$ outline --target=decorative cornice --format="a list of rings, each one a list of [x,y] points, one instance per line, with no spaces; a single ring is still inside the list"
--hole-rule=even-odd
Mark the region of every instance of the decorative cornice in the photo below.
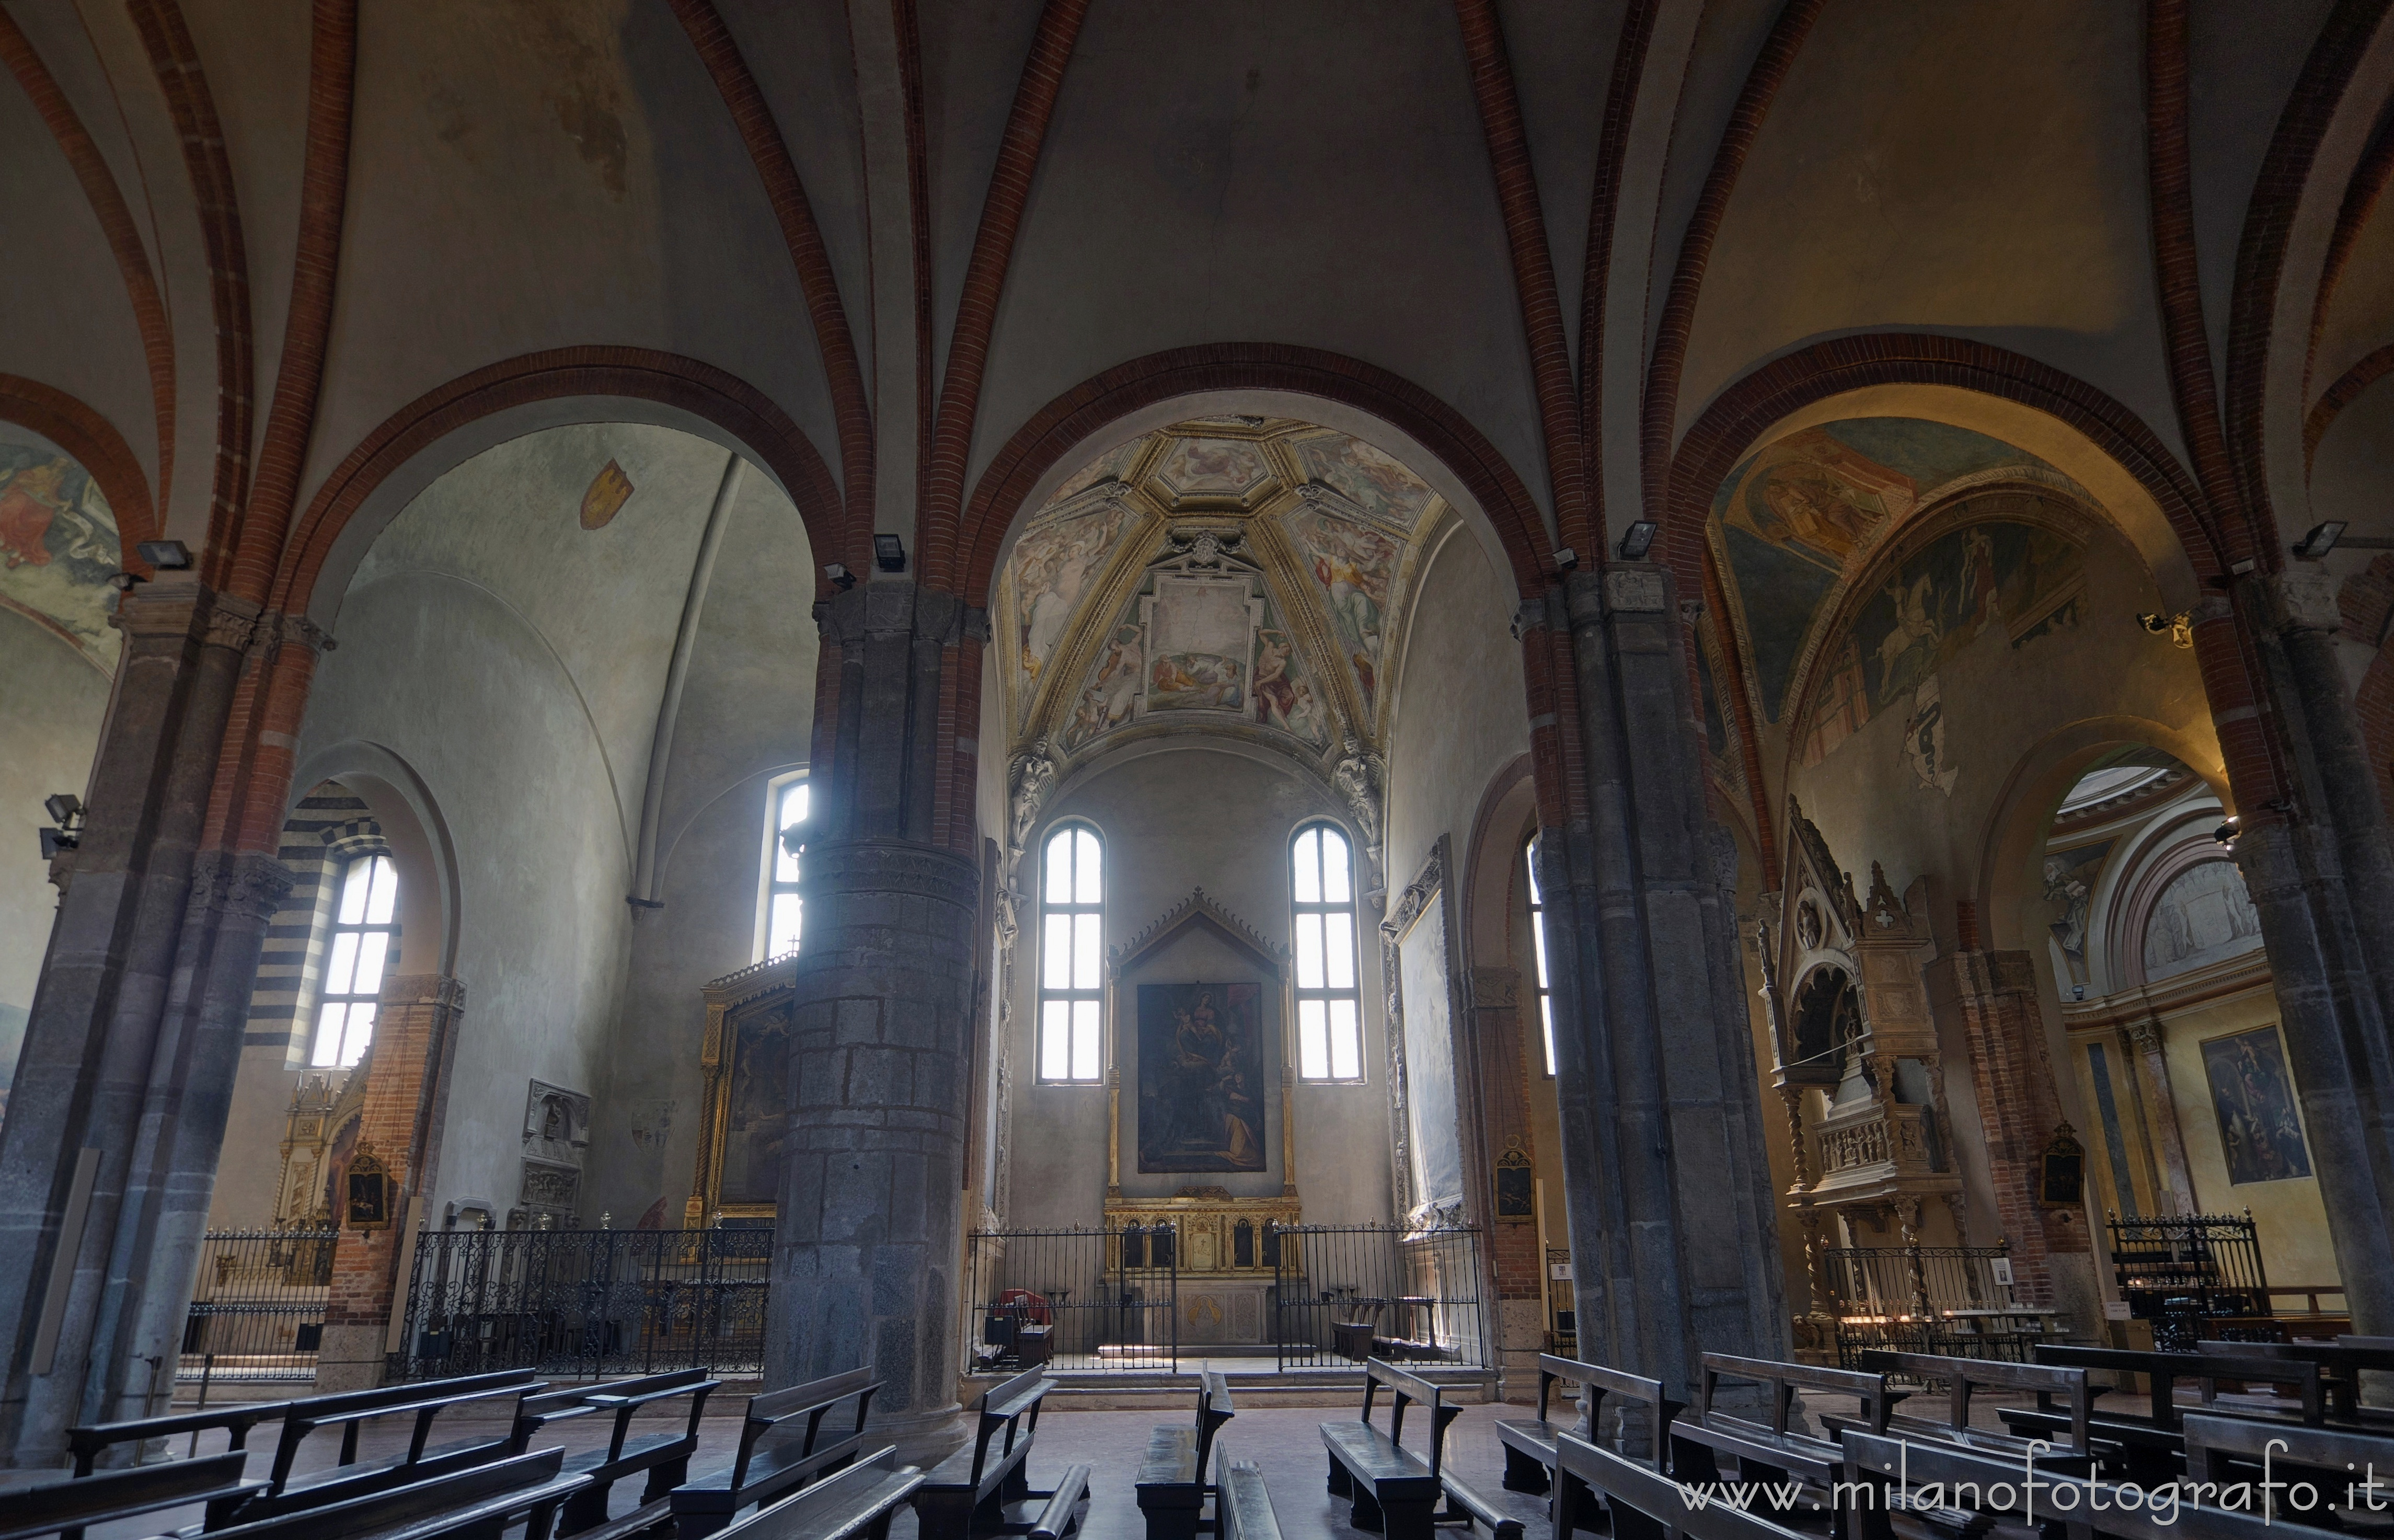
[[[770,957],[702,985],[702,994],[707,1006],[720,1007],[733,1007],[778,989],[794,985],[798,954],[795,952]]]
[[[462,981],[443,973],[392,976],[386,980],[379,995],[384,1005],[428,1004],[451,1009],[462,1009],[467,990]]]
[[[1116,974],[1189,923],[1207,922],[1233,941],[1248,949],[1277,969],[1289,960],[1288,949],[1269,940],[1200,887],[1192,888],[1190,895],[1163,914],[1134,938],[1110,950],[1110,967]]]
[[[1443,883],[1443,849],[1442,846],[1433,849],[1418,876],[1404,888],[1380,928],[1388,942],[1396,943],[1427,907]]]

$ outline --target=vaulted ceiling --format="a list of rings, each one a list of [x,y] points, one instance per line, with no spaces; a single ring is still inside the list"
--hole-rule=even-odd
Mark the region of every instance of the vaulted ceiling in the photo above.
[[[1297,421],[1249,415],[1207,417],[1176,424],[1110,449],[1072,472],[1021,531],[1001,581],[992,626],[1011,737],[1019,747],[1045,739],[1058,757],[1076,759],[1138,738],[1202,731],[1251,739],[1310,759],[1327,759],[1348,744],[1376,749],[1384,738],[1423,543],[1448,509],[1442,498],[1394,456],[1348,434]]]

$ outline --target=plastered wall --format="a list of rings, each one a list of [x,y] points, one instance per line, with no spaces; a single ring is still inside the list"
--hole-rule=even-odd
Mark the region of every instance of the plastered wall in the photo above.
[[[1075,818],[1097,829],[1106,843],[1106,940],[1111,948],[1139,933],[1199,886],[1269,941],[1285,948],[1291,932],[1288,841],[1307,820],[1343,815],[1326,787],[1292,765],[1194,740],[1188,745],[1108,762],[1052,796],[1036,841],[1059,822]],[[1038,1085],[1033,1034],[1038,968],[1031,943],[1036,926],[1028,908],[1015,969],[1007,1224],[1020,1229],[1098,1224],[1106,1183],[1108,1106],[1105,1086]],[[1377,947],[1367,941],[1360,959],[1366,1078],[1361,1085],[1299,1085],[1296,1090],[1297,1185],[1309,1223],[1385,1222],[1390,1216],[1389,1118]],[[1267,1152],[1274,1163],[1266,1176],[1136,1175],[1136,1127],[1125,1111],[1125,1191],[1171,1191],[1182,1185],[1227,1185],[1234,1191],[1277,1192],[1282,1139],[1275,1103]],[[1238,968],[1224,979],[1263,978],[1254,965],[1211,939],[1190,938],[1142,971],[1148,977],[1215,979],[1206,969]],[[1136,1026],[1110,1014],[1111,1061],[1125,1063],[1126,1101],[1134,1099],[1132,1065],[1120,1051]],[[1020,883],[1035,904],[1038,888],[1028,860]]]
[[[40,854],[39,831],[50,823],[42,803],[58,791],[83,795],[107,708],[110,681],[74,649],[20,614],[0,609],[0,1092],[13,1076],[28,1013],[51,929],[58,896]]]

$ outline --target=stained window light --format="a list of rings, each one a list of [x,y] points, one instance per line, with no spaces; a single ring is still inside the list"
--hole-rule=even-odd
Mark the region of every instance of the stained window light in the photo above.
[[[1549,967],[1544,923],[1545,909],[1539,886],[1536,841],[1527,844],[1524,855],[1531,934],[1533,945],[1536,1001],[1542,1031],[1545,1073],[1551,1078],[1556,1073],[1556,1053],[1550,992]]]
[[[1349,846],[1342,832],[1323,823],[1301,830],[1292,848],[1293,908],[1296,944],[1298,1076],[1302,1081],[1355,1082],[1363,1079],[1354,888]]]
[[[779,957],[800,948],[803,901],[799,890],[801,869],[800,857],[789,849],[785,835],[807,821],[809,808],[809,785],[802,779],[780,788],[774,795],[770,823],[771,873],[768,889],[764,957]]]
[[[350,1068],[361,1060],[370,1041],[376,1014],[379,988],[393,956],[397,936],[395,868],[387,855],[362,855],[349,861],[344,870],[329,938],[310,1063],[317,1068]]]
[[[1046,843],[1042,881],[1042,916],[1037,1062],[1040,1081],[1059,1084],[1094,1084],[1102,1076],[1102,848],[1093,830],[1071,824],[1053,833]]]

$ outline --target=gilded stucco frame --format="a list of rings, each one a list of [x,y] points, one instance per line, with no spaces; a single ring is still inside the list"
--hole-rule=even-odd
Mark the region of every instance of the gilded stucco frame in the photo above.
[[[700,1136],[692,1190],[686,1202],[683,1225],[686,1230],[708,1228],[718,1219],[774,1221],[777,1204],[721,1204],[720,1192],[729,1120],[729,1089],[736,1042],[726,1026],[734,1012],[778,994],[794,994],[798,954],[795,952],[756,964],[702,986],[706,1010],[701,1054],[702,1082]]]

